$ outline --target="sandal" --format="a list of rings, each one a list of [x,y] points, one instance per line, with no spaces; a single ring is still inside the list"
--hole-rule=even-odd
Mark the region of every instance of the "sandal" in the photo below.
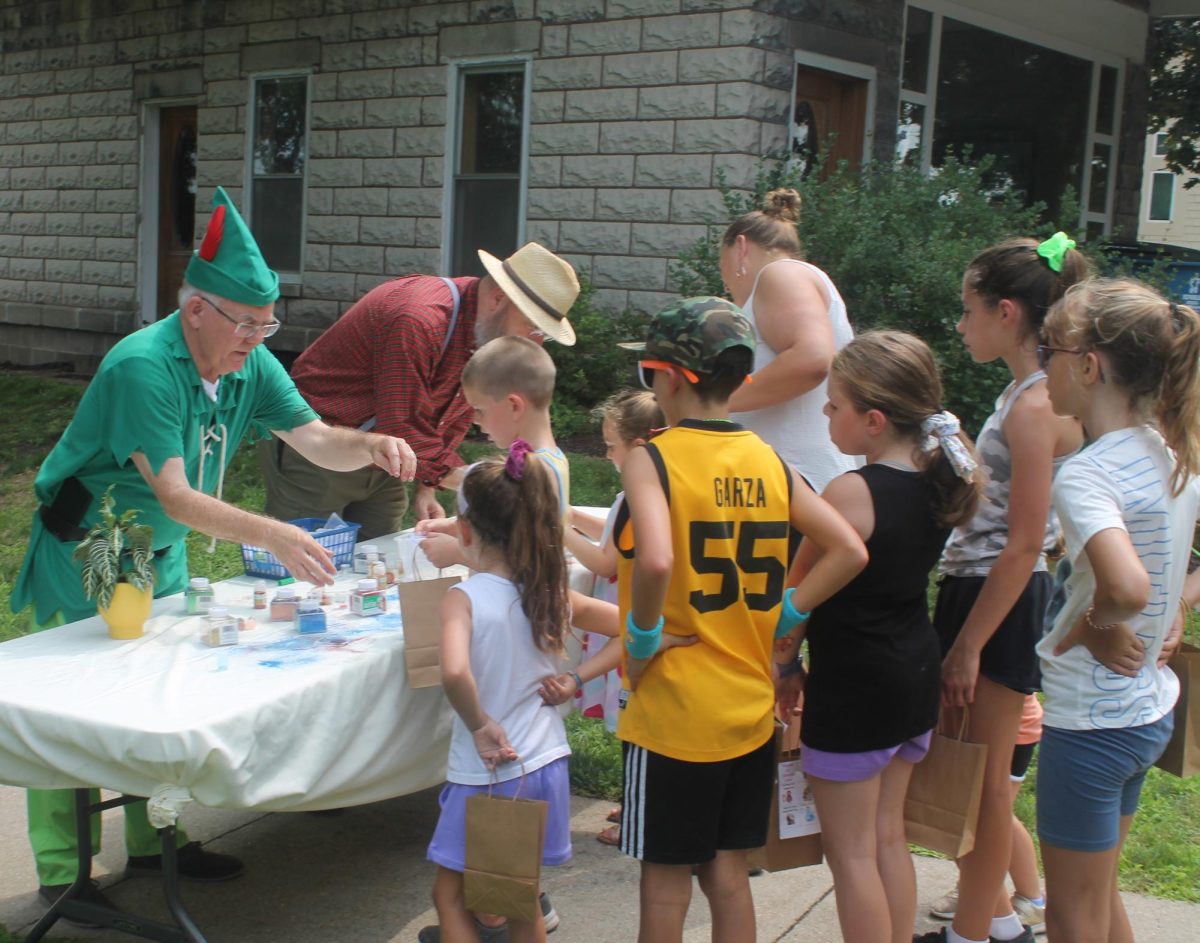
[[[619,846],[620,838],[620,824],[614,824],[605,827],[596,834],[596,840],[605,845],[614,846]]]
[[[621,822],[622,812],[622,807],[618,806],[612,809],[606,817],[607,822],[619,824]]]

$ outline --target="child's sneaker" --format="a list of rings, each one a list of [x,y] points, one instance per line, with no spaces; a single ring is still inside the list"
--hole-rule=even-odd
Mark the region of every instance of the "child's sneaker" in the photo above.
[[[959,892],[959,888],[957,884],[954,888],[932,906],[929,912],[932,917],[940,919],[952,920],[956,914]]]
[[[1014,911],[1023,924],[1027,925],[1036,934],[1045,933],[1045,904],[1040,905],[1019,894],[1013,894],[1011,900]]]

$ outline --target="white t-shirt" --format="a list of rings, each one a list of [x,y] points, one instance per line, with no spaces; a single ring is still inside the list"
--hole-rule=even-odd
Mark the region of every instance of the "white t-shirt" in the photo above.
[[[1066,600],[1051,629],[1036,648],[1041,659],[1046,725],[1061,729],[1083,730],[1133,727],[1154,723],[1172,710],[1179,694],[1179,681],[1169,669],[1156,664],[1165,637],[1176,615],[1187,568],[1200,493],[1200,479],[1192,478],[1179,496],[1171,496],[1170,480],[1175,460],[1159,434],[1145,425],[1107,433],[1065,463],[1054,480],[1052,494],[1073,569],[1066,586]],[[1110,528],[1125,529],[1152,582],[1148,606],[1129,622],[1145,644],[1145,663],[1136,678],[1111,673],[1081,644],[1056,657],[1052,649],[1093,602],[1096,581],[1084,548],[1093,535]]]
[[[537,692],[544,678],[564,670],[559,656],[541,651],[534,645],[530,622],[524,613],[515,583],[489,573],[477,573],[449,591],[464,591],[471,601],[472,617],[470,664],[483,710],[503,728],[510,744],[522,759],[496,768],[495,781],[501,782],[519,778],[523,769],[528,774],[570,753],[563,721],[556,708],[545,704]],[[487,785],[492,778],[479,756],[471,733],[456,713],[453,723],[447,778],[448,782],[471,785]]]

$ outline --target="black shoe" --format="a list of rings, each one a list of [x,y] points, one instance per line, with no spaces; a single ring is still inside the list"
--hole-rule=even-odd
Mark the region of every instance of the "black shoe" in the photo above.
[[[204,850],[199,841],[192,841],[177,850],[177,874],[182,878],[201,882],[218,882],[235,878],[243,873],[244,867],[240,860],[232,856]],[[141,856],[129,856],[125,872],[127,877],[158,876],[162,874],[162,854]]]
[[[913,943],[945,943],[946,937],[946,932],[944,927],[934,930],[919,935],[913,934]]]
[[[509,937],[507,923],[494,927],[488,927],[475,919],[475,928],[482,943],[507,943]],[[538,899],[546,932],[551,933],[559,927],[561,921],[547,894],[543,892]],[[440,926],[431,925],[420,929],[418,936],[418,943],[441,943]]]
[[[1036,939],[1032,929],[1027,925],[1023,925],[1023,929],[1021,935],[1010,940],[1006,941],[999,941],[998,938],[989,936],[990,943],[1036,943]]]
[[[72,899],[85,903],[106,908],[115,912],[120,910],[99,889],[98,882],[92,880],[84,887],[83,892]],[[40,885],[38,893],[41,899],[48,904],[53,904],[73,885],[69,884],[61,885]],[[68,917],[64,915],[61,919],[77,927],[92,929],[100,928],[104,925],[84,920]]]

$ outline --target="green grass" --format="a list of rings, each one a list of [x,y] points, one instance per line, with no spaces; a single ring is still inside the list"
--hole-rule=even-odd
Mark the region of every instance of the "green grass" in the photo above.
[[[566,725],[568,738],[572,751],[570,763],[570,778],[572,789],[577,794],[616,801],[620,800],[622,785],[622,758],[620,741],[607,730],[602,719],[584,717],[580,712],[574,712],[567,716]]]

